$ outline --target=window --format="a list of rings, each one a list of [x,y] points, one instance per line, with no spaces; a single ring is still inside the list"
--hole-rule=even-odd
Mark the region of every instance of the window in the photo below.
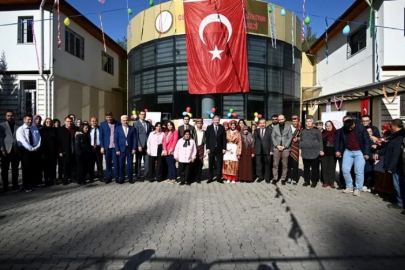
[[[174,69],[173,67],[166,67],[168,68],[163,68],[157,69],[156,74],[157,93],[158,92],[172,92],[174,87],[173,85]]]
[[[71,30],[67,28],[66,27],[65,34],[65,51],[83,60],[84,60],[84,38],[79,35]]]
[[[33,21],[33,17],[18,17],[18,43],[33,43],[33,34],[32,29]]]
[[[113,75],[114,75],[114,58],[109,55],[103,51],[102,52],[102,70]]]
[[[244,98],[243,94],[235,94],[233,95],[224,95],[223,98],[223,118],[228,119],[226,118],[230,118],[227,116],[231,107],[237,114],[239,119],[240,118],[245,118],[244,111]]]
[[[248,36],[247,44],[248,48],[247,53],[248,57],[248,61],[249,63],[253,63],[266,64],[266,40],[264,39],[254,38],[250,36]]]
[[[367,27],[368,26],[364,25],[356,29],[355,32],[351,34],[348,38],[348,58],[353,55],[364,49],[366,46],[367,31]]]
[[[248,94],[247,97],[248,97],[247,106],[247,113],[246,118],[249,119],[253,119],[254,117],[254,113],[257,112],[262,115],[265,116],[265,107],[264,96],[260,95],[254,95]]]
[[[266,69],[257,67],[249,66],[248,68],[248,72],[250,88],[252,90],[260,90],[264,91],[265,89],[265,70]]]

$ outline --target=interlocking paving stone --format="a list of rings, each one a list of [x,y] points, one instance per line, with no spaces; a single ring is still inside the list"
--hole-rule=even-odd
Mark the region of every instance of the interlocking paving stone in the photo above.
[[[318,187],[314,189],[297,186],[276,186],[263,183],[238,183],[234,185],[221,185],[217,183],[186,186],[171,185],[163,183],[110,184],[96,183],[82,187],[72,184],[68,186],[56,186],[29,193],[15,192],[0,196],[0,269],[205,269],[391,269],[402,269],[405,264],[405,218],[399,211],[389,210],[381,199],[375,195],[362,193],[360,197],[343,194],[339,191]]]

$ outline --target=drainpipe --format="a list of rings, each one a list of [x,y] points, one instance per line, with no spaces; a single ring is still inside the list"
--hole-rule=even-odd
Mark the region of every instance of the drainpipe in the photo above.
[[[40,70],[39,72],[42,79],[44,80],[45,84],[45,101],[48,94],[48,80],[44,75],[44,7],[46,0],[42,0],[41,4],[40,4],[41,24],[41,49],[40,66]],[[46,101],[45,106],[45,113],[47,113],[47,109],[48,105]],[[37,102],[36,102],[37,104],[39,103]],[[38,93],[37,96],[38,98]]]

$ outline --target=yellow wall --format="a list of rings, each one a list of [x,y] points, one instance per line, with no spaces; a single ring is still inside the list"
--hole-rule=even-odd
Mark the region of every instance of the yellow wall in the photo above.
[[[311,87],[315,85],[316,83],[316,63],[312,63],[307,55],[303,52],[302,54],[302,58],[301,77],[301,87]]]
[[[114,91],[109,92],[85,85],[56,76],[54,81],[55,93],[54,108],[55,118],[61,119],[62,124],[64,118],[70,113],[75,114],[77,118],[89,121],[91,117],[95,116],[98,117],[99,121],[104,119],[104,115],[106,111],[112,111],[116,119],[117,119],[126,112],[126,92]]]
[[[158,38],[170,36],[178,34],[185,34],[184,14],[183,1],[181,0],[174,0],[160,4],[158,4],[139,13],[131,20],[131,35],[128,31],[128,52],[133,48],[141,44]],[[276,34],[277,39],[292,44],[292,13],[286,9],[286,16],[281,16],[281,7],[275,6],[273,13],[275,14]],[[160,10],[164,11],[167,10],[173,15],[173,22],[172,26],[168,32],[160,35],[156,29],[155,22],[157,17],[160,13]],[[301,51],[301,22],[297,16],[295,19],[295,27],[294,31],[295,37],[295,46]],[[247,6],[250,8],[258,5],[257,1],[251,0],[247,0]],[[270,28],[268,31],[268,35],[270,38]],[[260,14],[264,12],[260,11],[256,12]]]

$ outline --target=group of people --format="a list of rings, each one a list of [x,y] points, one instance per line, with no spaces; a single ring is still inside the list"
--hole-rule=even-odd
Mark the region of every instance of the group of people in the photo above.
[[[337,185],[344,192],[359,196],[361,191],[389,192],[390,188],[395,190],[397,197],[397,204],[391,204],[389,208],[402,209],[404,196],[403,176],[404,172],[403,144],[405,135],[402,120],[396,118],[388,125],[384,125],[381,138],[378,128],[371,125],[371,116],[363,115],[360,123],[348,116],[343,117],[343,127],[337,130],[331,120],[324,123],[309,118],[305,120],[305,127],[300,127],[300,118],[294,114],[289,125],[284,115],[273,115],[269,126],[264,119],[259,119],[258,125],[247,126],[244,120],[225,122],[221,125],[219,116],[213,117],[213,123],[203,130],[203,119],[194,119],[195,126],[190,124],[190,116],[184,116],[182,125],[177,128],[171,120],[164,125],[159,121],[152,126],[151,121],[145,120],[146,114],[144,110],[139,113],[139,119],[131,126],[127,115],[121,116],[120,121],[116,121],[111,112],[105,112],[105,121],[98,125],[97,117],[91,117],[90,123],[76,119],[73,113],[64,119],[64,125],[57,119],[46,118],[43,122],[40,116],[25,115],[23,126],[16,125],[13,111],[6,111],[6,122],[0,124],[1,172],[3,183],[3,192],[8,190],[8,173],[10,165],[12,170],[12,185],[14,190],[19,189],[18,180],[18,168],[21,160],[24,189],[28,192],[37,187],[45,180],[45,185],[57,184],[57,164],[59,177],[65,185],[74,182],[84,184],[97,178],[108,184],[114,180],[118,183],[124,183],[127,175],[129,184],[138,181],[164,181],[171,184],[189,185],[193,182],[201,183],[204,158],[208,156],[208,184],[215,180],[220,183],[253,182],[261,182],[297,185],[300,178],[298,166],[300,154],[304,165],[304,187],[309,186],[315,188],[320,181],[324,188],[335,188],[335,176],[337,163],[339,163],[340,175]],[[103,177],[103,155],[106,162],[106,178]],[[133,169],[134,155],[136,160],[134,174]]]

